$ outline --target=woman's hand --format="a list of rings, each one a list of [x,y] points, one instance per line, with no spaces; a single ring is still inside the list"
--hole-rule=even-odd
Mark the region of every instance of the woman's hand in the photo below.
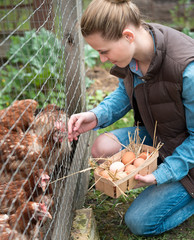
[[[157,184],[155,176],[152,174],[150,174],[143,176],[139,174],[138,174],[136,175],[135,176],[135,181],[136,179],[138,183],[136,184],[134,188],[138,188],[147,186]]]
[[[68,138],[70,142],[78,139],[77,137],[82,133],[86,132],[93,129],[97,124],[97,120],[96,115],[92,112],[82,112],[84,113],[73,114],[70,118],[68,122]]]

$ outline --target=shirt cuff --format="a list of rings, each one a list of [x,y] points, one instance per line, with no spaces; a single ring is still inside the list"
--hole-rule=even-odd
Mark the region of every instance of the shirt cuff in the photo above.
[[[96,116],[97,120],[97,124],[95,128],[93,129],[95,130],[99,129],[102,125],[108,122],[108,116],[103,110],[100,106],[97,106],[97,107],[91,110],[90,111],[94,113]]]
[[[157,169],[152,173],[155,177],[156,179],[157,185],[162,185],[160,184],[168,183],[172,182],[172,174],[169,170],[165,165],[164,163],[161,163],[158,168],[159,169]]]

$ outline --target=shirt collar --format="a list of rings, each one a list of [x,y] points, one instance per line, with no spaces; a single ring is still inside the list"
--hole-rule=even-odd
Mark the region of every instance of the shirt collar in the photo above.
[[[141,70],[139,69],[138,62],[134,59],[133,58],[129,64],[129,67],[132,72],[140,77],[142,77],[143,76]]]

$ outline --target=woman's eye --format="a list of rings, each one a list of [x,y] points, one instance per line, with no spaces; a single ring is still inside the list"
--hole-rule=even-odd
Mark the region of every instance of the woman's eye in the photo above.
[[[100,54],[107,54],[109,52],[107,51],[102,51],[104,52],[100,52]]]

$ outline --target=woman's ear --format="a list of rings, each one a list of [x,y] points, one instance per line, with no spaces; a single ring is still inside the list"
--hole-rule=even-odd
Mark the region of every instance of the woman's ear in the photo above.
[[[132,32],[129,28],[125,28],[123,31],[123,33],[122,33],[125,38],[131,43],[134,41],[135,37],[135,36],[133,32],[133,30]]]

